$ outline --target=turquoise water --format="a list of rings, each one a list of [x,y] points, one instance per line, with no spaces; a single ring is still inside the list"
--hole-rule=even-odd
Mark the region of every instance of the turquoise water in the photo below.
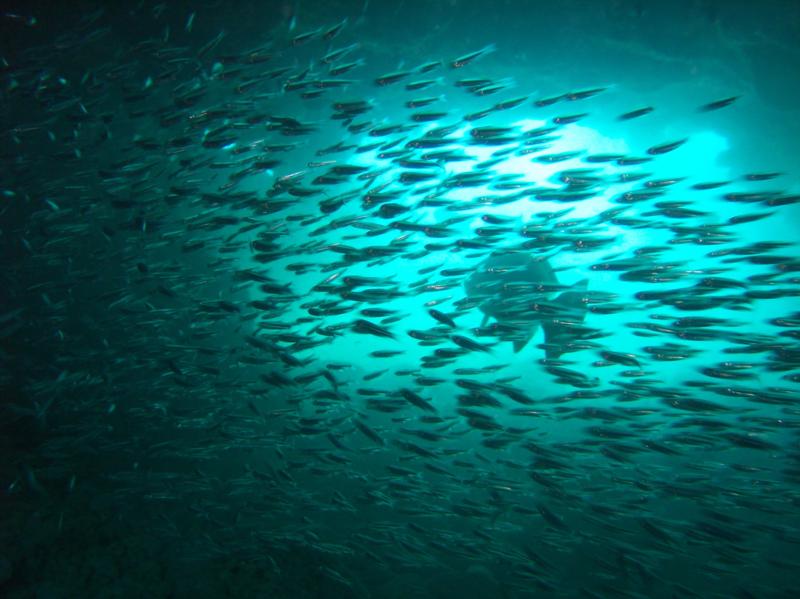
[[[373,3],[146,3],[123,8],[22,6],[3,11],[0,50],[2,97],[0,384],[2,417],[0,593],[10,597],[792,597],[798,593],[798,322],[798,85],[800,12],[793,3],[563,2],[555,6],[478,2]]]

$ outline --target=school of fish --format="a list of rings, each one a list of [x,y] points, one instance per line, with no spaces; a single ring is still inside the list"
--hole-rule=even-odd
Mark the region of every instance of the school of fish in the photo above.
[[[796,240],[775,238],[772,225],[798,216],[797,173],[746,171],[722,181],[661,165],[693,147],[693,133],[651,140],[629,152],[596,152],[569,140],[594,122],[614,84],[543,91],[495,74],[503,59],[502,41],[473,48],[442,46],[441,55],[388,70],[375,66],[351,19],[273,32],[257,47],[243,46],[225,31],[199,41],[196,13],[186,14],[182,29],[142,33],[115,41],[100,9],[48,43],[7,51],[0,65],[2,96],[0,369],[4,500],[0,587],[10,595],[34,581],[37,567],[57,578],[57,566],[33,566],[43,547],[57,555],[146,529],[151,553],[115,553],[102,569],[71,561],[75,584],[146,585],[157,596],[181,596],[170,571],[226,567],[245,583],[229,583],[227,596],[364,597],[800,597],[793,573],[800,569],[800,260]],[[745,101],[736,93],[698,103],[692,118],[711,120]],[[632,105],[609,121],[629,128],[659,117],[659,106]],[[6,14],[19,28],[39,26],[28,17]],[[169,555],[181,566],[155,566]]]

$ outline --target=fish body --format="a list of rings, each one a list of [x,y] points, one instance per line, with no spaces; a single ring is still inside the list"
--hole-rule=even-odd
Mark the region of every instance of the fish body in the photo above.
[[[481,49],[464,55],[457,58],[450,62],[450,67],[455,69],[464,67],[470,64],[477,59],[487,54],[496,50],[495,44],[490,44]]]
[[[570,323],[583,322],[587,310],[584,300],[586,281],[569,288],[562,287],[554,270],[546,258],[533,256],[529,252],[498,250],[491,253],[465,282],[465,290],[468,298],[478,301],[478,306],[483,315],[481,327],[486,327],[492,319],[500,325],[511,327],[515,332],[509,336],[516,354],[523,349],[541,326],[544,331],[547,358],[559,356],[561,345],[570,338]],[[548,304],[550,309],[544,309],[544,304]]]

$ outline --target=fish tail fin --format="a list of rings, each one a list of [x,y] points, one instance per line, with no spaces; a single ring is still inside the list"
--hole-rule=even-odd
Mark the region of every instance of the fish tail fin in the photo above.
[[[588,279],[583,279],[572,285],[555,299],[555,303],[565,310],[565,317],[574,321],[584,321],[587,310],[586,297],[585,293],[588,287]],[[562,355],[562,344],[569,339],[571,330],[569,323],[561,323],[558,319],[542,322],[544,331],[546,358],[551,359],[556,359]]]
[[[560,294],[555,301],[558,305],[573,313],[572,315],[582,320],[584,319],[587,309],[585,297],[585,293],[588,287],[588,280],[584,279],[574,284],[567,290]]]

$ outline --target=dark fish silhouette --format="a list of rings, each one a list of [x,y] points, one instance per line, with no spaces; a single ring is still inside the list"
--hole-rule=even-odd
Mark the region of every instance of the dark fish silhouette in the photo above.
[[[523,349],[541,326],[544,332],[546,356],[555,359],[563,353],[562,346],[572,338],[573,327],[584,320],[586,311],[585,298],[586,280],[569,287],[560,284],[552,267],[545,257],[532,255],[526,252],[500,250],[491,253],[488,257],[465,282],[465,289],[469,299],[478,301],[478,307],[484,314],[481,329],[489,328],[497,330],[504,339],[512,341],[516,353]]]

